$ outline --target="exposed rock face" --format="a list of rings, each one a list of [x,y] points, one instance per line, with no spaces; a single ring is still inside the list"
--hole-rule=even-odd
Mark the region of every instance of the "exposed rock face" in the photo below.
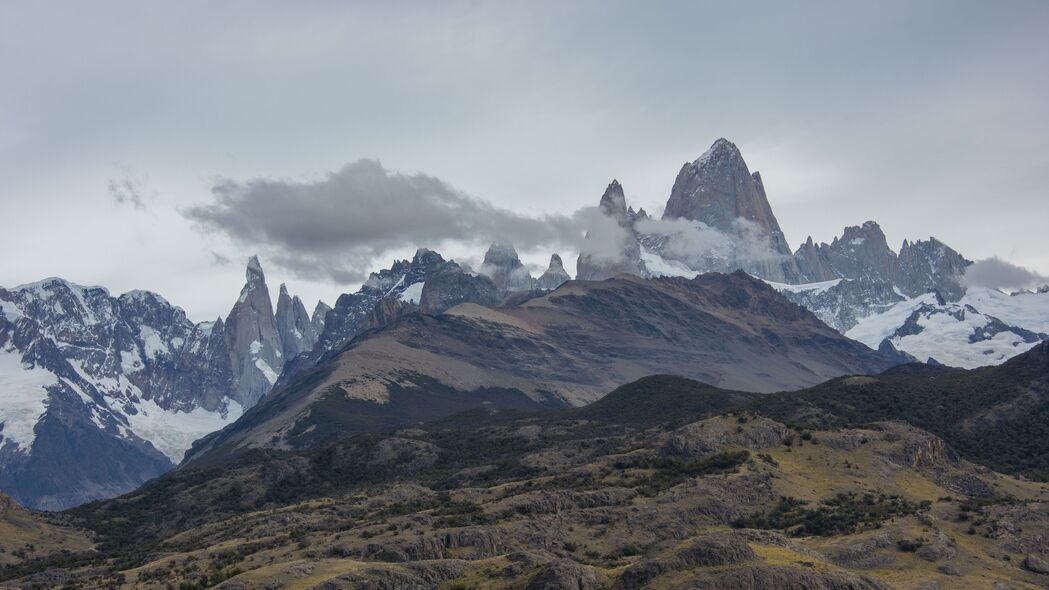
[[[788,299],[814,312],[820,319],[840,332],[845,333],[855,327],[861,319],[887,311],[894,305],[905,300],[894,288],[892,284],[867,278],[851,279],[839,279],[818,284],[793,286],[779,286],[780,290]]]
[[[894,283],[908,296],[913,297],[932,291],[940,292],[948,301],[956,301],[964,295],[965,290],[959,279],[972,262],[966,259],[957,252],[935,238],[924,241],[904,241],[899,253],[897,272]]]
[[[500,300],[500,291],[492,281],[483,275],[472,275],[466,272],[457,263],[449,262],[433,270],[421,293],[420,310],[425,313],[440,313],[458,304],[468,302],[486,306],[495,305]]]
[[[841,238],[835,238],[830,245],[820,248],[823,260],[835,276],[856,279],[866,279],[876,282],[892,284],[896,270],[896,254],[889,248],[884,234],[879,225],[871,220],[860,226],[846,227]]]
[[[770,280],[782,282],[796,282],[798,273],[792,261],[789,247],[769,204],[760,174],[756,172],[751,174],[738,148],[724,138],[717,140],[710,149],[693,162],[684,164],[676,179],[663,214],[663,219],[684,219],[697,221],[731,236],[738,236],[745,230],[741,225],[754,225],[766,241],[772,256],[765,259],[744,261],[743,269]]]
[[[686,245],[687,255],[673,234],[652,233],[639,236],[647,266],[653,268],[655,275],[692,276],[697,272],[729,272],[738,269],[772,282],[800,287],[782,289],[785,296],[806,307],[844,334],[865,319],[878,316],[904,300],[935,292],[950,302],[961,300],[967,292],[960,279],[971,262],[935,238],[924,241],[904,241],[898,255],[888,245],[882,229],[873,221],[847,228],[829,244],[814,242],[810,236],[792,255],[767,199],[761,175],[751,174],[736,145],[721,138],[696,161],[684,165],[678,175],[663,215],[664,220],[690,220],[700,223],[699,231],[713,230],[707,237]],[[621,215],[625,208],[617,199],[607,199],[607,210]],[[767,243],[768,249],[754,248]],[[1035,333],[1043,332],[1022,326]]]
[[[596,590],[601,587],[599,577],[595,568],[577,563],[571,560],[565,559],[551,564],[541,569],[531,580],[526,587],[526,590]]]
[[[904,242],[898,256],[887,244],[884,233],[876,222],[868,221],[861,226],[846,227],[841,238],[835,238],[831,244],[814,245],[811,238],[794,254],[803,282],[816,282],[842,278],[868,281],[898,288],[900,292],[909,297],[913,297],[936,290],[949,300],[957,300],[965,293],[960,279],[970,262],[955,251],[934,238],[927,241]]]
[[[645,264],[641,259],[641,245],[633,223],[646,216],[643,212],[637,213],[626,206],[623,188],[617,180],[613,180],[608,186],[602,196],[599,205],[600,211],[619,226],[620,230],[602,226],[594,230],[603,233],[599,241],[595,236],[587,235],[588,239],[594,238],[593,247],[580,253],[577,262],[577,280],[603,280],[623,274],[646,276]]]
[[[520,260],[514,247],[509,244],[493,243],[485,254],[480,273],[492,280],[500,292],[507,293],[522,291],[531,291],[534,287],[535,281],[527,269]]]
[[[285,360],[289,360],[302,353],[311,349],[317,340],[314,324],[298,296],[290,296],[285,284],[281,284],[275,318],[278,335],[282,345],[282,355]],[[317,310],[321,309],[319,304]]]
[[[812,283],[828,281],[839,278],[829,266],[818,245],[815,244],[810,235],[794,254],[794,259],[799,271],[799,283]]]
[[[1041,556],[1034,554],[1027,554],[1023,562],[1023,567],[1030,571],[1038,574],[1049,575],[1049,560]]]
[[[550,263],[546,271],[537,279],[536,288],[542,290],[547,291],[555,289],[571,278],[565,270],[563,264],[561,257],[556,253],[551,255]]]
[[[316,338],[319,338],[320,334],[324,331],[325,319],[328,312],[332,310],[331,306],[328,305],[322,301],[318,301],[311,316],[311,326]]]
[[[253,405],[267,393],[275,382],[284,363],[283,349],[263,271],[256,256],[249,260],[246,272],[246,282],[237,301],[227,319],[225,325],[234,377],[234,398],[243,405],[249,407]]]
[[[326,354],[343,346],[364,330],[380,327],[406,313],[417,310],[426,313],[438,313],[462,302],[470,302],[491,306],[498,302],[502,293],[492,280],[485,276],[468,274],[458,263],[444,260],[439,253],[424,248],[417,251],[412,260],[397,261],[391,267],[372,274],[356,293],[340,295],[334,308],[328,309],[324,315],[323,328],[311,350],[289,361],[278,383],[283,384],[293,376],[312,367]],[[316,323],[321,303],[312,320]]]

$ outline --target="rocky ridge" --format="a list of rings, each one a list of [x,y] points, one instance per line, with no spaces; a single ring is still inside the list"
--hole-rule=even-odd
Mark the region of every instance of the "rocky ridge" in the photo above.
[[[619,383],[655,373],[678,373],[716,384],[752,391],[773,391],[815,384],[835,375],[877,372],[893,364],[881,355],[841,336],[801,307],[787,301],[768,285],[740,271],[731,275],[708,274],[689,280],[678,278],[641,279],[627,275],[604,281],[571,281],[548,293],[514,300],[495,308],[463,302],[441,314],[407,313],[380,329],[360,334],[310,369],[283,378],[274,391],[233,425],[198,442],[186,461],[221,461],[252,447],[299,448],[347,433],[432,420],[479,404],[520,409],[538,409],[588,403]]]

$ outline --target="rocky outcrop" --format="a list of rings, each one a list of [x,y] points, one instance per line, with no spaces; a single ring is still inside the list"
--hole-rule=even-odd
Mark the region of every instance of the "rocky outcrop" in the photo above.
[[[742,424],[722,418],[711,419],[686,425],[666,435],[660,450],[664,455],[691,461],[699,460],[721,451],[727,446],[742,447],[752,449],[764,449],[782,445],[787,433],[786,425],[761,417],[757,417]]]
[[[561,257],[556,253],[552,254],[547,270],[536,280],[536,288],[540,290],[547,291],[555,289],[567,281],[571,278],[564,268]]]
[[[966,259],[959,253],[935,238],[929,240],[910,242],[905,239],[899,252],[896,276],[894,282],[906,296],[914,297],[932,291],[938,292],[949,301],[956,301],[963,296],[965,289],[960,280],[966,269],[972,262]]]
[[[373,272],[357,292],[340,295],[334,307],[324,311],[323,329],[319,333],[312,350],[294,359],[290,359],[280,379],[282,383],[289,377],[314,366],[323,355],[342,346],[363,330],[374,326],[368,324],[376,305],[383,299],[402,300],[418,305],[427,280],[430,274],[445,265],[446,261],[436,252],[426,249],[419,249],[411,260],[396,261],[390,268]],[[322,304],[318,304],[311,323],[316,323]]]
[[[472,275],[466,272],[457,263],[451,262],[434,270],[421,292],[420,309],[425,313],[440,313],[458,304],[468,302],[486,306],[495,305],[500,299],[500,291],[491,280],[482,275]]]
[[[327,313],[333,309],[323,301],[318,301],[311,315],[310,322],[314,333],[318,339],[324,330]]]
[[[1034,554],[1029,554],[1025,556],[1023,563],[1023,567],[1029,571],[1039,574],[1045,575],[1049,575],[1049,561],[1044,557]]]
[[[522,264],[514,247],[509,244],[493,243],[486,252],[479,273],[490,278],[502,294],[523,291],[531,291],[534,287],[535,281],[526,267]]]
[[[820,252],[823,261],[835,276],[853,279],[865,279],[872,282],[893,284],[896,271],[897,256],[888,246],[884,233],[876,222],[868,221],[861,226],[845,227],[842,237],[834,239],[830,245],[821,245]]]
[[[810,285],[790,286],[778,286],[780,292],[788,299],[810,310],[823,321],[840,332],[845,333],[855,327],[862,319],[885,312],[894,305],[906,299],[896,291],[891,282],[879,281],[864,277],[854,279],[840,278]]]
[[[707,574],[700,574],[681,587],[693,590],[892,590],[891,586],[869,577],[844,572],[830,571],[816,571],[787,566],[762,565],[729,569]]]
[[[601,586],[601,580],[597,570],[593,567],[580,564],[574,561],[565,559],[553,563],[543,567],[529,582],[525,589],[530,590],[598,590]]]
[[[293,359],[289,359],[278,381],[278,386],[317,364],[326,354],[343,346],[365,330],[380,328],[409,312],[418,311],[430,314],[442,312],[460,303],[469,302],[485,305],[496,305],[504,294],[488,276],[471,274],[455,261],[447,261],[437,252],[423,248],[417,251],[411,260],[396,261],[390,268],[373,273],[357,292],[340,295],[334,307],[325,310],[323,326],[312,349]],[[312,322],[316,323],[322,304],[318,304]]]
[[[735,531],[728,531],[723,533],[716,533],[698,538],[668,557],[643,561],[626,569],[619,578],[613,588],[617,590],[638,590],[648,587],[651,581],[664,574],[701,567],[724,566],[757,559],[756,555],[742,535]]]

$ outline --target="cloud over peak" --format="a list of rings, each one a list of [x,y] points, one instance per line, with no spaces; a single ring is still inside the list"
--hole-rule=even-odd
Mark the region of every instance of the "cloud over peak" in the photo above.
[[[615,251],[601,240],[583,240],[587,230],[614,243],[619,237],[614,228],[604,228],[608,223],[595,207],[584,208],[571,215],[527,216],[469,196],[436,177],[423,174],[408,175],[388,170],[376,160],[358,160],[313,182],[258,178],[240,182],[223,178],[212,189],[213,201],[184,209],[183,215],[207,231],[219,233],[244,246],[264,253],[275,263],[304,278],[346,283],[362,280],[372,271],[377,259],[389,251],[409,247],[438,247],[449,242],[483,246],[495,241],[511,243],[526,252],[544,247]]]

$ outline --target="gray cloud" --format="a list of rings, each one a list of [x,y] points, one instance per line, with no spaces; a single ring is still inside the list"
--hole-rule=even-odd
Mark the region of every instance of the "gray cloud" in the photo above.
[[[585,251],[601,257],[617,256],[626,232],[613,221],[600,214],[596,207],[583,208],[570,215],[525,216],[462,193],[436,177],[421,174],[407,175],[387,170],[377,161],[359,160],[314,182],[262,179],[244,181],[222,180],[212,188],[214,202],[189,207],[181,213],[205,230],[225,234],[238,243],[262,252],[269,260],[303,278],[348,283],[364,279],[386,252],[407,247],[439,247],[450,242],[478,245],[499,241],[511,243],[523,251],[554,247]]]
[[[118,205],[128,204],[137,209],[145,209],[146,201],[154,196],[147,187],[148,177],[137,174],[129,167],[119,163],[115,165],[123,172],[119,177],[108,178],[107,189],[114,202]]]
[[[210,250],[210,253],[213,259],[213,264],[221,266],[226,266],[231,265],[232,261],[229,257],[214,250]]]
[[[892,243],[933,233],[973,260],[1007,252],[1017,262],[1049,274],[1049,232],[1045,232],[1045,164],[1049,155],[1049,69],[1048,2],[956,0],[807,3],[808,11],[783,1],[641,3],[596,1],[373,3],[322,1],[294,11],[279,3],[255,3],[248,19],[239,4],[197,0],[149,4],[117,0],[103,3],[69,3],[67,11],[39,2],[12,3],[0,21],[0,68],[11,81],[0,97],[0,198],[8,223],[0,236],[0,250],[20,252],[0,266],[0,284],[16,284],[55,274],[124,291],[149,285],[200,318],[227,311],[226,293],[239,287],[239,271],[211,264],[210,244],[168,208],[216,203],[198,192],[201,177],[290,177],[302,170],[332,170],[365,154],[381,155],[405,170],[432,170],[497,206],[521,212],[570,212],[593,203],[612,176],[629,186],[634,207],[660,208],[682,163],[693,160],[719,135],[737,142],[752,170],[761,170],[772,206],[792,246],[808,235],[827,242],[845,226],[876,218]],[[118,207],[84,198],[85,186],[105,191],[107,179],[125,176],[111,163],[130,159],[151,173],[150,186],[164,198],[144,199],[149,217],[128,200]],[[333,298],[340,291],[327,280],[296,281],[304,298]],[[39,233],[41,219],[56,237],[26,249]],[[196,270],[192,282],[169,266]],[[238,22],[236,42],[230,42],[228,22]],[[527,261],[547,257],[521,251]]]
[[[738,267],[746,268],[751,264],[780,260],[784,258],[770,247],[768,236],[759,225],[743,218],[737,218],[733,223],[733,231],[729,233],[711,227],[701,222],[684,219],[648,219],[637,222],[636,226],[639,232],[665,237],[664,251],[668,258],[684,262],[694,269],[726,270]]]
[[[1021,289],[1041,286],[1049,283],[1049,278],[1030,269],[1016,265],[997,257],[976,261],[966,269],[963,279],[966,285],[1002,289]]]

